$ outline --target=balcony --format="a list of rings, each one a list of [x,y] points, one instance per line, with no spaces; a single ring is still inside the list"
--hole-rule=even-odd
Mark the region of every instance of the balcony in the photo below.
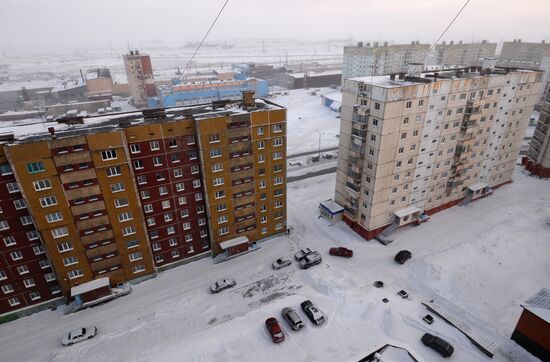
[[[230,153],[230,158],[232,159],[241,157],[250,156],[252,153],[251,149],[247,149],[247,150],[236,152]]]
[[[234,186],[242,184],[244,184],[248,183],[253,182],[254,178],[251,176],[247,176],[249,177],[235,179],[232,181],[232,185]]]
[[[250,169],[254,166],[253,165],[252,163],[245,163],[247,164],[239,165],[231,167],[231,171],[233,172],[237,172]]]
[[[368,106],[362,105],[354,105],[353,109],[354,111],[354,116],[358,116],[358,118],[368,116],[370,113],[370,108],[369,110]]]
[[[235,218],[235,222],[240,222],[251,219],[255,218],[255,213],[249,213],[251,214],[244,215],[237,218]]]
[[[237,192],[233,194],[233,198],[237,198],[245,196],[249,196],[254,194],[254,189],[248,189],[248,190]]]
[[[461,130],[462,132],[466,132],[469,128],[470,129],[476,125],[476,121],[464,120],[461,126]]]
[[[250,202],[248,203],[247,203],[240,205],[234,207],[234,211],[237,211],[249,208],[255,207],[255,202]]]
[[[362,131],[354,129],[352,129],[352,138],[354,137],[362,141],[365,141],[366,139],[366,131]]]
[[[355,218],[357,214],[357,210],[354,210],[354,209],[347,206],[345,206],[344,209],[345,213],[346,213],[352,217],[353,218]]]
[[[251,139],[252,138],[248,135],[244,136],[236,137],[228,139],[228,143],[232,144],[236,143],[245,142],[249,142]]]
[[[354,184],[356,183],[347,182],[346,185],[348,188],[356,192],[359,192],[360,190],[360,185]]]
[[[231,122],[227,124],[227,128],[229,129],[233,129],[246,127],[250,127],[250,122],[246,121],[242,121],[238,122]]]

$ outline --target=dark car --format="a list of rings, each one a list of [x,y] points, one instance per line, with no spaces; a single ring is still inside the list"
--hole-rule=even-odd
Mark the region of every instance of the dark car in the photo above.
[[[323,324],[326,322],[326,318],[324,314],[319,310],[317,306],[313,304],[310,300],[307,300],[301,303],[301,307],[304,313],[312,323],[318,326]]]
[[[271,336],[274,343],[279,343],[285,340],[285,337],[279,324],[276,318],[272,317],[267,319],[265,323],[267,329]]]
[[[441,338],[427,333],[422,336],[421,340],[422,340],[423,344],[433,349],[439,353],[444,357],[450,357],[454,351],[454,347],[450,344]]]
[[[410,251],[406,250],[400,250],[395,256],[394,260],[399,263],[402,264],[403,264],[412,257],[412,253]]]
[[[344,247],[333,247],[335,248],[330,248],[329,253],[331,255],[335,256],[339,256],[349,258],[353,256],[353,251]]]

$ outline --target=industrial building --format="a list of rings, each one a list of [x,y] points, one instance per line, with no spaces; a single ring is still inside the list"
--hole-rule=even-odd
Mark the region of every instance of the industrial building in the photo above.
[[[488,195],[496,188],[510,181],[529,119],[541,88],[542,73],[538,71],[495,68],[490,61],[483,66],[427,73],[421,73],[422,65],[410,65],[408,74],[352,78],[344,82],[335,201],[345,208],[344,219],[354,230],[368,240],[384,231],[383,238],[400,226],[425,221],[429,214]]]
[[[145,54],[140,54],[138,50],[132,51],[132,50],[127,54],[123,55],[124,62],[128,83],[129,92],[133,100],[134,105],[138,107],[146,107],[148,104],[147,98],[156,96],[156,89],[153,74],[151,61],[149,55]]]
[[[450,41],[449,43],[443,42],[435,46],[433,57],[428,57],[426,65],[458,66],[481,66],[484,58],[494,58],[495,56],[497,45],[496,43],[490,43],[483,39],[480,43],[467,43]]]
[[[181,82],[174,80],[170,85],[158,85],[158,97],[153,97],[149,98],[149,108],[162,107],[184,106],[223,100],[239,100],[243,91],[253,91],[259,97],[264,97],[268,95],[268,86],[267,81],[253,78],[247,78],[245,79],[236,79],[205,81]]]
[[[0,315],[64,296],[69,299],[73,288],[99,278],[108,278],[111,286],[152,277],[159,270],[210,255],[230,256],[253,248],[257,242],[286,230],[286,109],[270,102],[253,98],[253,93],[245,93],[244,101],[227,101],[188,107],[122,113],[92,117],[74,117],[55,122],[17,121],[11,126],[12,133],[2,135],[0,142],[1,182],[5,185],[0,198],[0,232],[4,241],[0,248]]]
[[[522,158],[522,163],[526,169],[535,175],[547,178],[550,178],[550,91],[546,90],[543,106],[530,143],[527,155]]]
[[[342,71],[321,71],[319,72],[311,72],[289,73],[280,73],[276,75],[275,85],[288,89],[313,88],[320,87],[339,86],[342,81]]]
[[[550,290],[543,288],[536,294],[530,298],[521,306],[523,310],[512,335],[511,338],[513,340],[533,355],[544,361],[550,360]]]
[[[423,63],[430,50],[430,44],[421,44],[414,40],[411,44],[394,45],[390,45],[386,42],[379,44],[378,42],[368,43],[359,42],[356,46],[344,46],[343,71],[343,79],[348,78],[406,72],[408,63]]]

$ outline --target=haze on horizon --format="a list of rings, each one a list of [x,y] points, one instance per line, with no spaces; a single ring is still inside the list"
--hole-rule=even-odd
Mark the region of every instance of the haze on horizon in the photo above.
[[[33,0],[1,0],[0,5],[0,53],[29,53],[110,47],[137,47],[143,44],[180,44],[200,40],[225,0],[161,0],[157,2],[142,0],[97,0],[92,3],[76,0],[37,1]],[[349,38],[356,40],[406,42],[416,40],[433,43],[463,4],[465,0],[388,0],[376,2],[361,0],[330,1],[326,0],[281,0],[275,1],[231,0],[209,36],[208,41],[232,39],[308,39],[323,40]],[[485,38],[493,42],[508,41],[516,38],[537,42],[550,39],[550,27],[546,26],[550,12],[550,0],[505,1],[493,0],[471,0],[469,4],[442,40],[480,41]]]

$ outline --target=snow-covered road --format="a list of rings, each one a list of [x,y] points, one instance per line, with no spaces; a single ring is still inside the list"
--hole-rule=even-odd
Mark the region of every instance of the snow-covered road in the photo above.
[[[66,316],[59,311],[46,311],[0,326],[0,344],[2,361],[224,361],[355,361],[386,343],[405,345],[424,361],[437,361],[440,356],[420,343],[420,338],[427,330],[442,336],[455,346],[454,361],[489,361],[463,335],[439,318],[430,327],[420,319],[427,311],[420,303],[437,297],[451,302],[459,309],[458,318],[483,324],[504,346],[492,360],[505,361],[513,357],[520,362],[530,359],[508,339],[521,311],[520,304],[550,280],[548,258],[550,251],[550,182],[528,177],[518,170],[513,184],[502,187],[488,198],[436,214],[425,225],[397,230],[395,241],[388,246],[362,240],[341,223],[331,227],[317,216],[318,202],[333,196],[334,173],[288,184],[288,214],[293,233],[264,242],[260,250],[221,264],[215,264],[208,258],[161,273],[158,277],[135,286],[132,294],[109,303]],[[298,332],[291,331],[279,315],[284,306],[297,308],[304,299],[311,299],[328,315],[328,323],[318,328],[306,321],[306,327]],[[279,256],[290,256],[302,246],[319,250],[323,256],[323,263],[306,271],[298,269],[296,263],[279,271],[270,270],[270,263]],[[97,324],[99,331],[97,338],[69,347],[62,347],[60,341],[64,333],[75,326]],[[265,330],[263,321],[270,316],[278,317],[288,339],[284,343],[274,346]],[[237,287],[214,296],[209,294],[208,287],[212,281],[225,276],[237,279]],[[328,256],[328,247],[342,244],[354,250],[354,258],[344,259]],[[399,249],[412,250],[413,258],[403,266],[393,262],[393,257]],[[409,291],[410,299],[405,301],[394,294],[401,289]],[[379,290],[371,285],[376,280],[383,280],[386,286]],[[382,298],[389,298],[389,304],[382,303]]]

